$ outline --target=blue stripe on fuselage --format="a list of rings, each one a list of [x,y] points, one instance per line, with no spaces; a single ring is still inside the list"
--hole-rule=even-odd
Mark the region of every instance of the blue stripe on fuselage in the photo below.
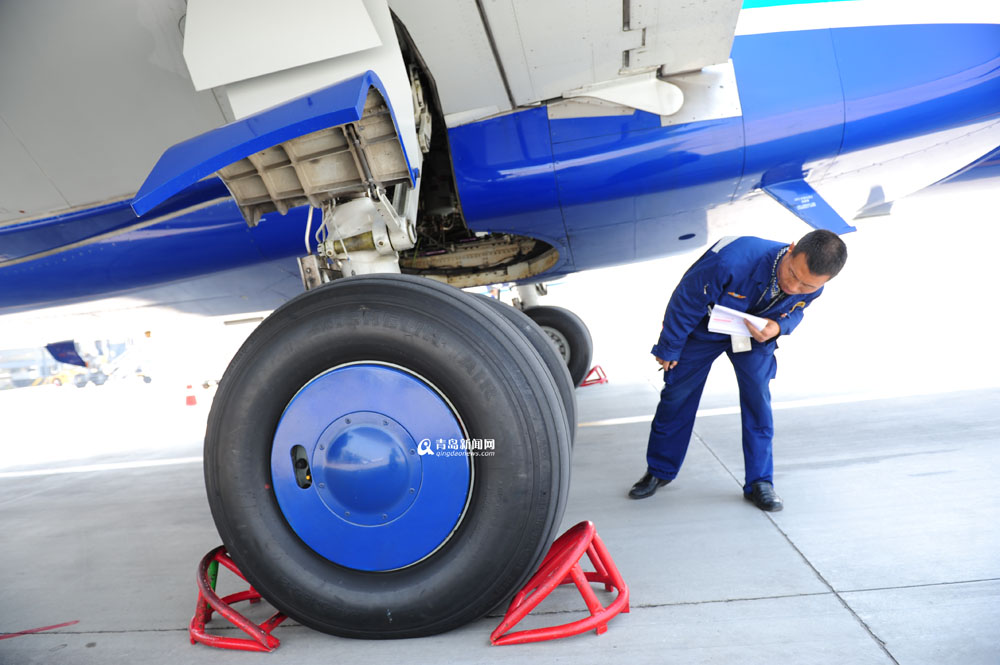
[[[235,202],[228,200],[182,214],[151,226],[118,234],[72,249],[27,262],[0,268],[0,309],[11,311],[31,305],[55,304],[124,292],[138,288],[191,278],[210,273],[302,254],[306,206],[293,209],[284,218],[277,213],[265,216],[259,226],[248,228]],[[211,179],[200,183],[163,204],[146,217],[163,216],[209,202],[229,193],[219,180]],[[88,215],[126,222],[122,227],[139,222],[126,200],[115,204],[73,214],[86,225]],[[44,233],[45,227],[40,223],[29,230],[34,234]],[[50,219],[58,226],[65,219],[64,215]]]

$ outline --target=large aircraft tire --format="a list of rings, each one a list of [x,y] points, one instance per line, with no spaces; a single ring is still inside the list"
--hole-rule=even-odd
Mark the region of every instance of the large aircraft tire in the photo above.
[[[513,595],[537,568],[559,528],[569,484],[570,439],[563,402],[544,363],[522,334],[487,304],[456,289],[416,277],[375,275],[341,280],[295,298],[266,319],[239,350],[222,379],[209,416],[204,455],[206,486],[212,514],[225,546],[250,583],[275,607],[313,629],[354,638],[401,638],[436,634],[481,617]],[[481,443],[485,449],[447,456],[454,438]],[[487,440],[493,440],[493,456],[485,456]]]
[[[565,407],[571,438],[575,438],[577,421],[575,387],[568,368],[554,342],[533,320],[518,309],[488,296],[479,296],[483,301],[488,303],[496,311],[502,315],[522,333],[539,354],[556,383]]]
[[[569,369],[575,387],[582,383],[590,369],[593,353],[593,342],[586,324],[575,314],[567,309],[551,306],[539,306],[525,309],[524,313],[533,320],[553,339]]]

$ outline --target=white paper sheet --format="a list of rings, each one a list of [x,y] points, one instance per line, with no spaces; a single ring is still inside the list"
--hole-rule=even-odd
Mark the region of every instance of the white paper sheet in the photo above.
[[[759,330],[763,329],[767,323],[766,319],[735,310],[719,305],[714,305],[708,325],[709,332],[725,334],[746,336],[749,334],[743,321],[745,319],[749,320],[752,325]]]

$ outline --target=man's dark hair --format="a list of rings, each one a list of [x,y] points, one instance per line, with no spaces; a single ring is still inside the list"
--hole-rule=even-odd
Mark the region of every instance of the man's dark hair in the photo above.
[[[803,236],[795,246],[792,255],[806,254],[808,270],[815,275],[833,277],[838,274],[846,262],[847,258],[847,249],[845,244],[838,235],[828,230],[815,230]]]

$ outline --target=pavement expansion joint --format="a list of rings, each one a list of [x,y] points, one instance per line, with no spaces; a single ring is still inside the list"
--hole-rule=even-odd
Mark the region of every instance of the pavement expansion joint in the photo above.
[[[862,618],[855,611],[794,542],[788,534],[784,531],[771,514],[765,512],[764,515],[809,568],[820,582],[829,589],[830,593],[837,598],[838,602],[852,615],[855,620],[879,646],[883,652],[895,665],[899,665],[899,663],[886,646],[886,644]],[[693,435],[716,460],[720,465],[742,489],[742,484],[737,476],[722,460],[711,447],[705,439],[693,431]]]
[[[1000,578],[985,578],[981,579],[962,580],[924,583],[884,587],[880,587],[853,589],[844,589],[837,592],[841,594],[891,591],[940,587],[982,583],[1000,582]]]

